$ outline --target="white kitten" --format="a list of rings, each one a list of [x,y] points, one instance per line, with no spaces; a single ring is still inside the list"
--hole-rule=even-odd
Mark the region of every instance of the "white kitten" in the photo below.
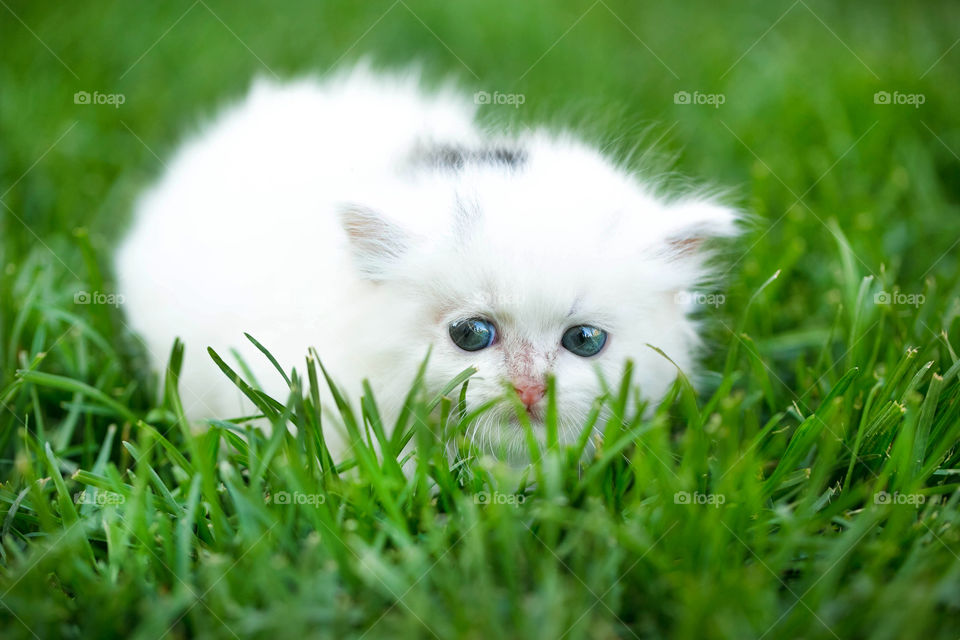
[[[570,137],[538,132],[493,140],[474,125],[474,105],[450,89],[424,93],[416,76],[383,76],[360,67],[324,81],[257,82],[246,99],[229,109],[179,150],[160,180],[138,203],[134,225],[117,256],[116,269],[131,326],[142,335],[159,371],[176,335],[187,345],[180,390],[190,418],[248,415],[252,410],[204,351],[210,345],[225,357],[237,348],[267,392],[283,401],[288,391],[278,373],[242,335],[247,331],[272,351],[284,368],[301,367],[308,347],[315,346],[328,370],[357,400],[362,378],[370,379],[389,425],[431,344],[428,384],[435,390],[472,364],[479,371],[467,387],[470,406],[504,395],[504,382],[512,383],[529,409],[535,429],[542,430],[544,377],[555,374],[562,440],[574,440],[600,387],[598,373],[616,382],[627,359],[635,361],[635,380],[646,398],[658,400],[676,376],[676,367],[647,345],[657,346],[689,374],[697,341],[695,327],[677,296],[708,276],[700,240],[735,234],[735,211],[695,195],[667,201],[597,151]],[[522,450],[524,439],[510,407],[490,412],[475,428],[474,442],[502,450]],[[330,432],[334,450],[344,447],[338,433]]]

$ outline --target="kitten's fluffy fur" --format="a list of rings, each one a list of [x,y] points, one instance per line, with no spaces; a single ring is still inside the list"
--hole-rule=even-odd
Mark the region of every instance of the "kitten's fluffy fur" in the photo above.
[[[242,335],[247,331],[271,350],[285,368],[301,365],[309,345],[316,347],[325,365],[357,400],[362,378],[369,377],[389,422],[400,404],[418,366],[432,344],[428,381],[435,390],[471,364],[479,370],[467,389],[471,406],[504,394],[504,381],[556,375],[562,439],[573,440],[599,388],[598,372],[616,382],[628,357],[635,362],[635,379],[645,396],[656,401],[676,376],[676,367],[647,345],[655,345],[689,374],[698,339],[686,305],[677,303],[677,293],[691,289],[708,276],[700,240],[735,233],[735,212],[696,194],[667,201],[592,148],[570,137],[533,132],[510,138],[491,138],[474,124],[474,104],[453,90],[423,91],[416,76],[380,75],[361,67],[322,81],[258,82],[243,101],[225,112],[175,154],[161,179],[139,201],[133,226],[117,257],[116,268],[131,326],[142,335],[159,371],[176,335],[188,346],[180,385],[188,415],[196,419],[246,414],[251,409],[204,352],[209,345],[225,356],[236,347],[267,392],[285,400],[284,381]],[[473,440],[482,446],[522,449],[524,440],[509,407],[489,413],[476,427]],[[464,352],[450,341],[449,323],[472,316],[490,319],[498,329],[498,343],[480,351]],[[562,332],[583,323],[609,331],[607,346],[594,357],[582,358],[561,347]],[[337,432],[327,436],[342,446]]]

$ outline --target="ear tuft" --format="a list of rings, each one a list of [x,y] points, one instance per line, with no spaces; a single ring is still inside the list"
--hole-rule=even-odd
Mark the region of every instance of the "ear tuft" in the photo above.
[[[384,280],[392,267],[405,253],[409,244],[407,234],[399,227],[371,209],[356,205],[348,205],[340,211],[340,221],[349,241],[356,267],[365,278],[376,281]]]
[[[738,234],[737,222],[740,214],[734,209],[706,200],[687,199],[673,203],[666,208],[664,214],[667,218],[664,238],[673,254],[678,257],[684,257],[698,252],[705,241],[711,238],[731,237]]]

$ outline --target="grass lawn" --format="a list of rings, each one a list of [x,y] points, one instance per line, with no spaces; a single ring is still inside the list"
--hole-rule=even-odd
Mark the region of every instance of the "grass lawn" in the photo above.
[[[0,22],[0,636],[6,638],[449,638],[612,638],[955,638],[960,617],[960,312],[960,5],[809,0],[646,4],[622,0],[544,1],[228,2],[224,0],[57,3],[1,0]],[[301,427],[265,438],[226,416],[198,436],[184,426],[176,380],[181,345],[172,345],[168,375],[151,376],[141,346],[124,324],[122,301],[112,297],[110,256],[136,195],[159,171],[179,140],[218,108],[242,94],[253,76],[316,73],[364,56],[391,67],[419,61],[430,78],[456,77],[465,90],[513,95],[512,103],[481,106],[485,121],[572,127],[621,156],[639,148],[642,163],[732,188],[753,218],[753,229],[732,249],[723,289],[706,295],[707,372],[696,390],[682,380],[647,420],[623,410],[630,393],[629,374],[600,399],[613,413],[596,459],[580,465],[578,448],[549,445],[528,469],[512,469],[485,457],[450,466],[436,435],[463,440],[458,385],[440,398],[415,387],[397,439],[384,438],[371,398],[338,408],[357,441],[349,459],[330,461],[322,439],[316,391],[326,378],[315,359],[297,368],[291,398],[253,395],[265,416]],[[408,478],[390,456],[378,462],[370,441],[396,453],[404,436],[417,442],[420,462]]]

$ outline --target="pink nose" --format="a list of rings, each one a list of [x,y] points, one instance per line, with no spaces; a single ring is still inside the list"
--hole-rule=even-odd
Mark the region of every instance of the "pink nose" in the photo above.
[[[545,385],[541,383],[528,380],[519,380],[514,382],[514,388],[520,399],[527,408],[531,408],[544,397],[546,389]]]

